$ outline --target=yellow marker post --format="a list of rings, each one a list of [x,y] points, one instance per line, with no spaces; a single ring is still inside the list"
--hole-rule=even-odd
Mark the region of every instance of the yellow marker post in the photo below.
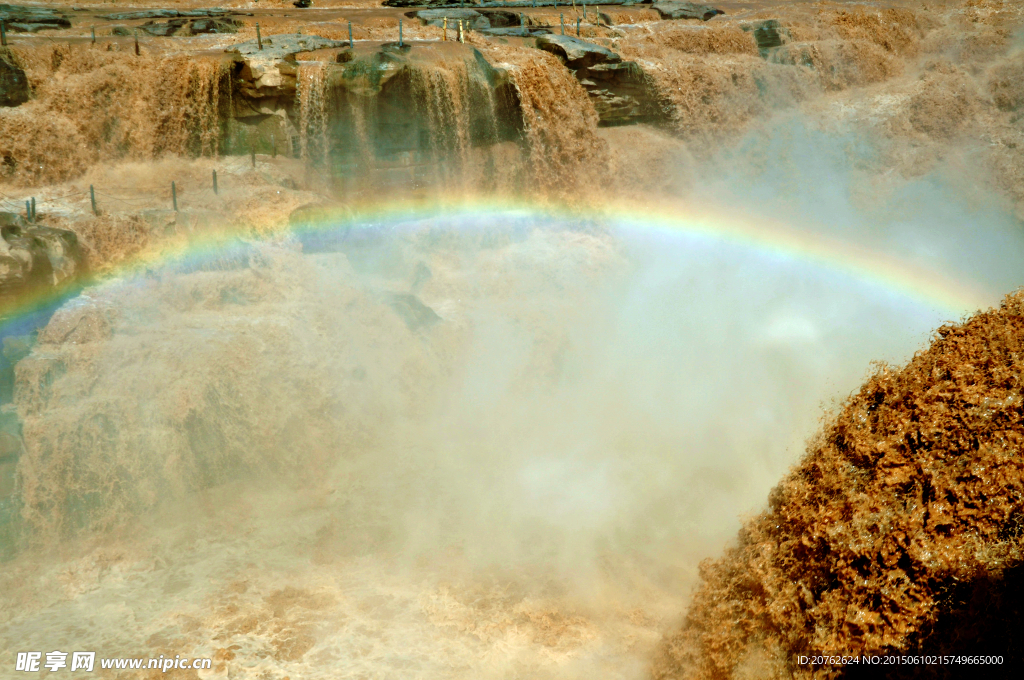
[[[447,30],[448,18],[444,16],[443,23],[443,41],[447,41]]]

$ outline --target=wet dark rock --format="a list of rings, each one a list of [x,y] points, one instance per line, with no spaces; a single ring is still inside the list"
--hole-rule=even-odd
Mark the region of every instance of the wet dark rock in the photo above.
[[[128,21],[146,19],[175,18],[186,17],[212,17],[225,16],[231,14],[245,14],[240,12],[217,8],[209,9],[185,10],[157,9],[118,13],[103,15],[99,18],[115,21]]]
[[[11,23],[9,24],[5,24],[6,29],[13,32],[34,33],[44,30],[59,28],[49,24],[37,23]]]
[[[0,20],[4,21],[6,29],[15,32],[34,32],[47,29],[61,29],[70,28],[71,24],[70,20],[58,10],[46,8],[0,4]]]
[[[115,36],[124,37],[129,37],[134,35],[134,31],[128,27],[124,26],[114,26],[111,30],[111,35]]]
[[[193,35],[212,33],[236,33],[238,29],[243,26],[242,22],[231,19],[201,19],[192,21],[189,27],[190,31]]]
[[[312,0],[296,0],[291,4],[298,8],[310,8],[313,4]]]
[[[681,2],[674,0],[663,0],[653,3],[652,8],[659,12],[663,19],[675,20],[684,19],[696,19],[707,21],[716,16],[726,14],[722,10],[706,5],[700,5],[688,2]]]
[[[184,20],[179,19],[161,23],[153,22],[148,22],[141,27],[142,31],[150,35],[159,36],[169,36],[174,35],[180,32],[184,33],[183,29],[187,22]]]
[[[383,5],[391,7],[442,7],[458,3],[452,3],[448,0],[384,0]]]
[[[447,9],[422,10],[408,13],[407,16],[418,18],[426,25],[443,26],[446,18],[449,28],[456,28],[459,21],[463,21],[468,28],[479,30],[490,28],[491,24],[488,17],[472,9],[453,8]]]
[[[487,18],[492,28],[518,27],[523,25],[523,15],[517,12],[498,9],[500,10],[483,10],[479,12]]]
[[[413,292],[419,291],[425,283],[429,281],[432,277],[432,271],[428,265],[421,261],[416,264],[416,266],[411,277],[410,288]]]
[[[242,22],[228,18],[214,19],[210,18],[194,19],[177,18],[166,22],[149,21],[140,28],[150,35],[159,36],[187,36],[214,33],[236,33]]]
[[[392,293],[387,296],[387,303],[404,322],[410,331],[416,331],[422,328],[428,328],[441,321],[441,317],[431,308],[426,305],[411,293]]]
[[[480,32],[485,35],[499,37],[535,37],[551,35],[550,30],[540,27],[529,27],[522,26],[518,27],[492,28],[480,30]]]
[[[657,117],[657,96],[639,65],[633,62],[598,64],[589,68],[577,71],[577,75],[594,104],[600,120],[600,124],[604,126],[623,125],[652,120]]]
[[[623,61],[619,55],[602,46],[587,42],[575,37],[551,34],[538,37],[537,42],[538,48],[552,53],[561,58],[568,68],[573,69],[587,68],[597,64],[616,63]]]
[[[0,106],[17,106],[27,101],[30,94],[28,81],[23,70],[17,62],[12,52],[7,48],[0,48]]]
[[[495,0],[456,2],[449,0],[384,0],[383,5],[391,7],[422,7],[445,8],[461,8],[469,6],[478,11],[482,9],[529,9],[539,7],[545,7],[568,6],[566,0]],[[634,0],[603,0],[599,5],[608,6],[631,6],[638,3]],[[718,10],[712,10],[720,13]]]
[[[740,26],[743,31],[752,33],[758,48],[762,56],[766,57],[769,51],[783,45],[789,38],[788,31],[774,18],[761,21],[742,23]]]

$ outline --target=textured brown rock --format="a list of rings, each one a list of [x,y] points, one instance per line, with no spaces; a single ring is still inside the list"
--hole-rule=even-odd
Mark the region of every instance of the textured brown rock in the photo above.
[[[768,510],[742,527],[737,544],[722,557],[702,564],[701,583],[681,631],[665,639],[654,673],[655,678],[737,678],[753,664],[766,677],[839,677],[839,667],[812,668],[796,664],[799,654],[1003,654],[1003,669],[1019,667],[1024,645],[1018,622],[1024,603],[1022,586],[1024,523],[1024,291],[1008,297],[999,309],[980,313],[962,324],[940,327],[933,343],[902,369],[881,368],[839,412],[797,467],[771,492]],[[955,677],[963,673],[958,666],[909,666],[885,671],[890,676]]]

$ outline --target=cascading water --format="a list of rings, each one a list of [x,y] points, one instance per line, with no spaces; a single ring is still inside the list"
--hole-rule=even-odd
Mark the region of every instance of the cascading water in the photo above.
[[[62,180],[78,176],[92,163],[121,159],[150,160],[165,154],[216,155],[221,141],[221,127],[226,91],[230,91],[226,64],[219,57],[155,56],[96,50],[83,45],[60,44],[14,48],[34,88],[34,99],[0,117],[0,158],[5,159],[2,171],[8,181],[31,182]]]
[[[263,44],[212,54],[251,36],[199,37],[200,55],[15,45],[37,98],[0,116],[3,198],[32,183],[80,179],[37,189],[45,224],[75,230],[107,276],[63,304],[35,338],[20,334],[3,348],[13,359],[14,400],[0,409],[0,668],[13,668],[19,650],[95,650],[100,657],[209,657],[202,680],[393,677],[498,679],[677,678],[697,670],[784,676],[788,669],[757,657],[760,629],[771,630],[778,662],[792,612],[749,609],[738,629],[732,617],[738,592],[761,597],[768,582],[822,640],[834,632],[787,575],[754,569],[801,542],[771,543],[768,514],[752,524],[764,539],[714,573],[698,565],[724,546],[810,442],[843,452],[843,441],[814,439],[823,407],[854,391],[873,360],[900,362],[914,355],[934,329],[1017,286],[1024,247],[1011,204],[1024,196],[1019,149],[1019,54],[1008,44],[961,67],[947,57],[996,43],[1008,24],[973,0],[961,17],[787,7],[789,20],[770,23],[759,14],[639,26],[589,26],[589,38],[643,68],[657,92],[658,124],[605,128],[591,94],[602,89],[513,35],[444,43],[439,27],[404,24],[404,46],[390,15],[356,27],[354,46],[343,23],[323,22],[324,44],[298,45],[316,26],[285,34],[263,17]],[[872,420],[886,372],[842,422],[851,433]],[[998,404],[979,393],[970,417],[1016,412],[1019,404],[1006,381]],[[297,137],[296,154],[261,155],[285,134]],[[680,627],[691,590],[702,583],[701,610]],[[104,191],[95,216],[86,193],[92,183]],[[863,469],[840,462],[855,491]],[[177,180],[178,211],[169,206],[167,180]],[[19,319],[18,297],[1,297]],[[813,467],[797,480],[813,489]]]
[[[296,82],[299,113],[300,155],[303,160],[320,165],[326,164],[331,154],[328,124],[330,103],[326,75],[326,65],[322,62],[299,62]]]

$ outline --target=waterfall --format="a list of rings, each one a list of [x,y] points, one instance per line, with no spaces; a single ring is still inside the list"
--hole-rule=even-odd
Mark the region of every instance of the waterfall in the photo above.
[[[330,142],[328,134],[328,121],[326,65],[322,62],[301,62],[298,69],[297,84],[299,111],[300,158],[316,163],[326,163],[330,153]]]

